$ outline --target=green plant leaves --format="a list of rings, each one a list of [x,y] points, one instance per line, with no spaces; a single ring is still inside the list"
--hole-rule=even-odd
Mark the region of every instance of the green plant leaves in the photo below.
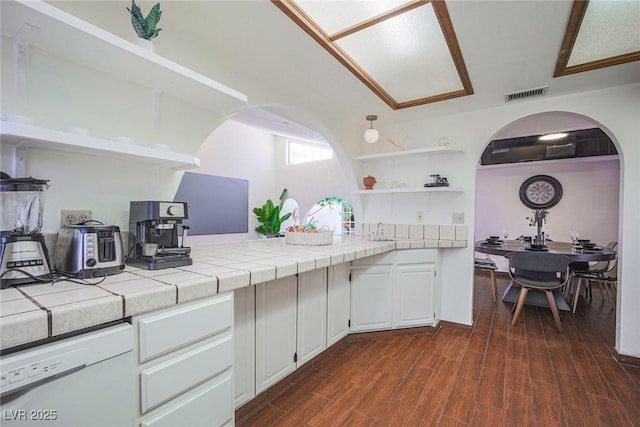
[[[160,29],[155,29],[161,17],[162,11],[160,11],[160,4],[158,3],[152,8],[146,18],[143,15],[139,6],[135,4],[135,0],[132,0],[132,9],[126,8],[130,12],[132,25],[138,36],[141,38],[149,40],[158,36]]]
[[[284,201],[287,197],[287,189],[285,188],[280,196],[280,202],[279,206],[275,206],[272,200],[268,199],[262,207],[257,207],[253,209],[253,213],[256,215],[258,222],[262,224],[255,228],[255,231],[265,235],[280,233],[281,223],[291,217],[292,213],[290,212],[280,217],[280,214]]]

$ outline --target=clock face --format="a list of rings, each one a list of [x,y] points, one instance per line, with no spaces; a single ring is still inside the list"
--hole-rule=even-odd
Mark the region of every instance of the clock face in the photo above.
[[[545,209],[556,205],[560,200],[562,196],[562,186],[555,178],[545,175],[537,175],[525,180],[521,186],[520,191],[520,200],[528,207],[534,209]]]

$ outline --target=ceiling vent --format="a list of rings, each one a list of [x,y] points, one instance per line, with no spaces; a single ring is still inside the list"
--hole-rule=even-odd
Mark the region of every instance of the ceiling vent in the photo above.
[[[506,93],[504,96],[505,102],[527,98],[537,96],[545,95],[548,88],[548,86],[544,86],[542,87],[534,88],[516,92]]]

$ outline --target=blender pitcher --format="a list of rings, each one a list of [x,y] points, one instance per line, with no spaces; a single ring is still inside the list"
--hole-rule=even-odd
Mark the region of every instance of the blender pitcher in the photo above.
[[[40,233],[42,226],[42,217],[44,205],[45,192],[48,187],[47,180],[30,178],[6,178],[0,179],[0,202],[1,208],[0,215],[2,232],[14,233],[23,235]]]

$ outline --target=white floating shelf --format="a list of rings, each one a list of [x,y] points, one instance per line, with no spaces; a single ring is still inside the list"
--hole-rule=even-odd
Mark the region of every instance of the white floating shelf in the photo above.
[[[367,160],[384,159],[398,157],[417,155],[434,155],[439,154],[460,153],[465,151],[460,148],[445,146],[447,147],[438,146],[436,147],[429,147],[417,149],[405,150],[391,152],[370,154],[357,156],[352,159],[357,160]]]
[[[461,188],[451,187],[420,187],[412,188],[406,187],[408,188],[391,188],[383,189],[361,190],[354,191],[354,194],[381,194],[404,193],[421,193],[444,192],[461,192],[465,191]]]
[[[9,143],[20,147],[49,149],[49,150],[107,156],[112,158],[131,159],[156,166],[164,166],[178,170],[197,168],[201,165],[198,158],[194,156],[154,149],[142,146],[111,141],[93,137],[10,122],[0,122],[0,137],[3,143]]]
[[[12,37],[26,24],[37,28],[25,42],[31,45],[89,67],[164,93],[206,110],[223,116],[246,108],[247,99],[245,95],[196,72],[132,43],[63,11],[45,2],[37,0],[0,0],[2,34]]]

